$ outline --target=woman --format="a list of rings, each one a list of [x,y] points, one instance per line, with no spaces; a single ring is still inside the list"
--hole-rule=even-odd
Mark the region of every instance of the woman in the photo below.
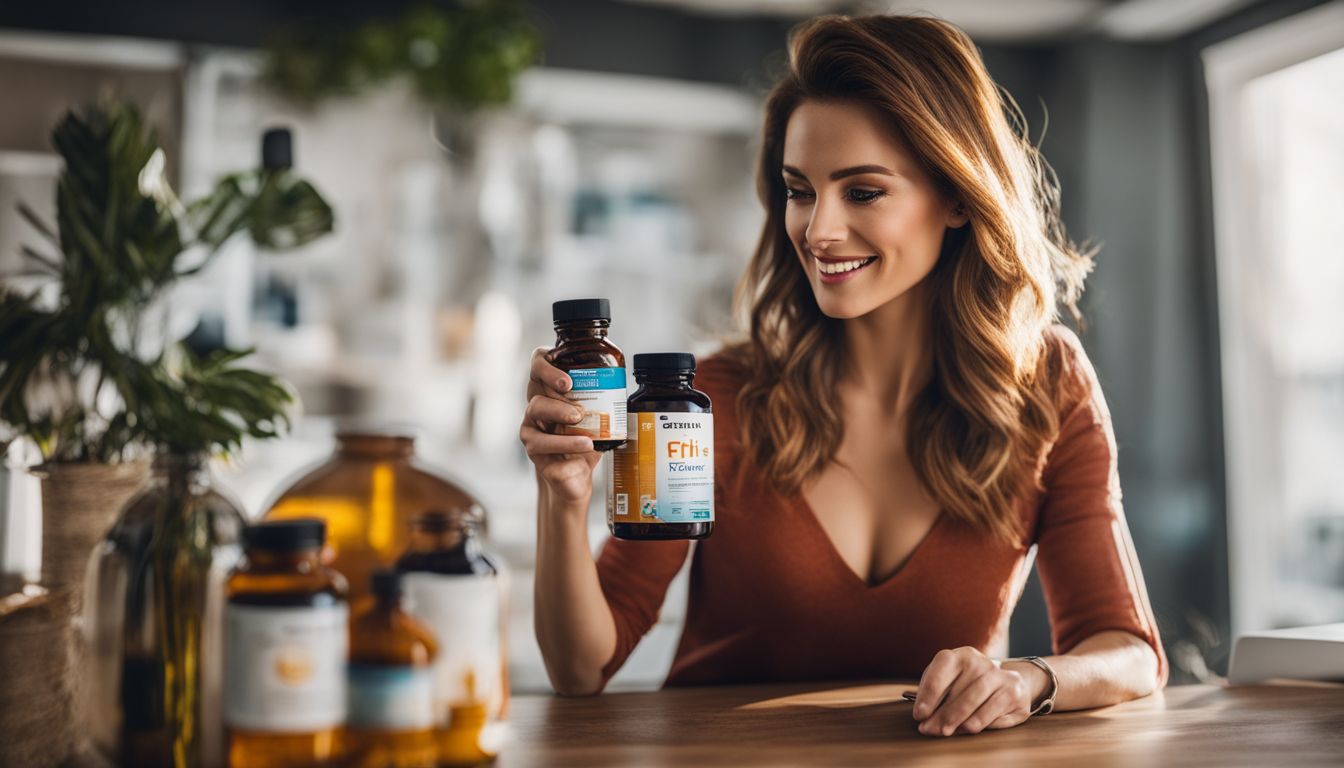
[[[971,41],[951,24],[924,17],[825,18],[803,24],[791,38],[790,70],[768,99],[757,186],[767,214],[762,238],[738,294],[749,311],[749,339],[702,362],[696,384],[715,401],[717,522],[714,534],[695,548],[685,629],[667,685],[882,677],[920,680],[913,715],[925,735],[971,733],[1018,725],[1038,710],[1091,708],[1147,695],[1166,684],[1166,661],[1121,509],[1114,438],[1096,377],[1075,335],[1055,323],[1060,302],[1074,311],[1091,259],[1065,239],[1053,179],[1007,109]],[[600,692],[655,620],[667,586],[686,558],[688,542],[608,542],[594,563],[585,528],[596,462],[589,438],[553,435],[554,425],[578,420],[578,409],[563,397],[570,381],[536,351],[521,438],[537,469],[540,500],[535,627],[553,684],[562,695]],[[1050,613],[1056,655],[1035,661],[1003,660],[1009,619],[1030,570],[1032,545]]]

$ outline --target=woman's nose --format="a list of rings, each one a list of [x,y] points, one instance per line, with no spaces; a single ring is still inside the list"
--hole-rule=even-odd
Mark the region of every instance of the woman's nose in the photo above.
[[[842,212],[837,205],[824,202],[819,198],[813,208],[812,216],[806,231],[806,239],[810,247],[819,250],[824,250],[831,245],[844,240],[846,230]]]

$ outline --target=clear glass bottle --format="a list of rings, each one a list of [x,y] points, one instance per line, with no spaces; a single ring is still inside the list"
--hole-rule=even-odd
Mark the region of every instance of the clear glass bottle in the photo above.
[[[87,727],[95,748],[110,760],[125,766],[196,765],[215,766],[224,762],[224,740],[220,717],[223,582],[239,557],[245,521],[238,505],[212,484],[205,454],[161,455],[154,462],[150,485],[130,500],[91,557],[87,573],[83,631],[87,648]]]
[[[402,610],[401,574],[394,570],[379,570],[372,577],[373,604],[352,619],[348,693],[347,764],[355,768],[435,768],[437,761],[432,682],[432,663],[437,653],[437,644],[430,628]]]
[[[412,518],[431,509],[450,508],[484,520],[484,511],[476,499],[458,485],[424,466],[415,456],[412,432],[354,427],[344,427],[337,432],[337,447],[333,456],[289,485],[269,508],[264,518],[274,520],[311,517],[326,520],[331,564],[349,580],[351,605],[360,610],[367,603],[371,575],[376,569],[390,567],[410,543]]]
[[[454,510],[434,510],[417,517],[411,546],[395,566],[403,574],[402,585],[407,611],[426,623],[435,634],[439,652],[434,667],[434,693],[437,724],[444,738],[452,724],[450,715],[454,708],[474,704],[482,705],[488,719],[482,740],[489,747],[498,747],[508,703],[508,687],[505,618],[508,573],[498,556],[486,552],[476,531],[475,519]]]
[[[247,527],[245,556],[226,584],[224,723],[228,730],[230,768],[280,768],[337,765],[343,756],[349,619],[344,578],[321,562],[326,524],[317,518],[263,522]]]

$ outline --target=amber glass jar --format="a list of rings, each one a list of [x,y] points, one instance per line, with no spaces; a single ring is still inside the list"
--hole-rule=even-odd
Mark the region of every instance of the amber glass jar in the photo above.
[[[434,632],[440,654],[434,665],[434,689],[436,717],[440,731],[452,725],[450,714],[455,708],[471,704],[480,705],[487,718],[483,738],[487,744],[497,742],[508,701],[507,657],[504,620],[507,571],[497,556],[486,552],[477,534],[474,520],[455,511],[433,510],[416,519],[411,548],[397,561],[397,570],[401,572],[407,610],[421,620]]]
[[[402,610],[401,574],[392,570],[379,570],[372,577],[373,604],[352,619],[347,732],[347,764],[355,768],[434,768],[437,762],[431,667],[438,648],[430,629]]]
[[[547,356],[551,364],[570,375],[572,387],[566,394],[567,398],[583,408],[583,418],[578,424],[562,425],[557,429],[563,434],[591,437],[596,451],[611,451],[622,445],[627,437],[625,356],[608,338],[611,315],[608,299],[583,299],[554,302],[553,307],[553,321],[557,336],[556,345]]]
[[[693,355],[686,353],[635,354],[634,375],[639,387],[629,398],[628,407],[631,436],[626,445],[612,454],[607,497],[609,529],[615,538],[631,540],[702,539],[711,535],[714,525],[714,438],[712,404],[708,395],[692,387],[697,364]]]
[[[276,499],[264,517],[269,520],[314,517],[327,522],[330,564],[349,580],[351,604],[358,610],[366,604],[372,572],[391,565],[410,543],[412,519],[430,509],[453,509],[483,520],[484,513],[477,500],[459,486],[415,460],[413,433],[408,432],[346,427],[338,430],[336,453],[324,463],[305,472]]]
[[[297,519],[260,523],[247,528],[245,557],[226,582],[224,662],[224,721],[228,731],[230,768],[283,768],[337,765],[342,758],[347,699],[348,617],[345,579],[321,563],[325,526],[320,519]]]

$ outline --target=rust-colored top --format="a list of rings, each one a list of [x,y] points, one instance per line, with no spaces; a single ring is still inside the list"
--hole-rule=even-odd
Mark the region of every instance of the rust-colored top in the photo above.
[[[698,543],[693,556],[685,626],[666,686],[834,679],[917,678],[940,649],[972,646],[991,656],[1006,655],[1009,620],[1029,573],[1029,546],[1015,547],[942,513],[924,539],[897,572],[877,584],[867,585],[841,558],[802,496],[774,492],[741,448],[734,404],[745,372],[734,362],[719,354],[701,363],[695,386],[712,397],[715,412],[716,528],[711,537]],[[1047,340],[1061,356],[1060,434],[1047,451],[1040,478],[1043,489],[1025,492],[1019,507],[1049,608],[1054,653],[1065,653],[1092,634],[1108,630],[1125,630],[1149,643],[1159,656],[1159,686],[1167,681],[1167,663],[1123,513],[1111,421],[1093,369],[1074,333],[1057,327]],[[685,561],[690,542],[633,542],[610,539],[598,557],[598,574],[617,626],[617,650],[603,672],[610,680],[655,621],[668,585]]]

